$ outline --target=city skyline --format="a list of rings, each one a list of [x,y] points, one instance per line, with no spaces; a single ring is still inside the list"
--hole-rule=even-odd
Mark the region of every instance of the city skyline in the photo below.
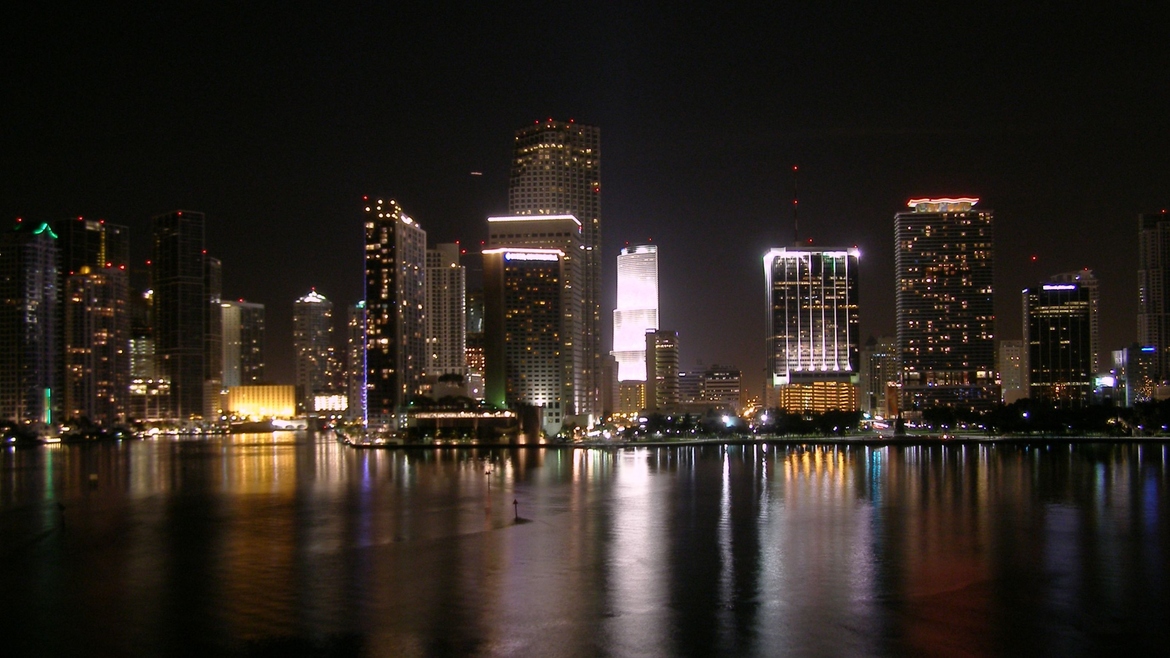
[[[792,235],[790,166],[800,164],[800,233],[820,245],[858,246],[862,253],[862,338],[893,333],[889,217],[911,197],[971,193],[997,210],[997,291],[1017,291],[1053,273],[1092,268],[1101,282],[1101,350],[1115,349],[1136,339],[1134,217],[1170,206],[1163,75],[1168,55],[1151,47],[1164,24],[1154,9],[939,8],[893,17],[880,8],[805,7],[788,15],[679,8],[633,6],[552,10],[578,46],[498,38],[506,26],[527,20],[523,8],[471,10],[446,21],[390,7],[307,15],[248,7],[228,23],[212,9],[129,15],[92,8],[60,18],[37,9],[9,22],[15,101],[3,108],[8,150],[0,185],[0,216],[50,222],[82,215],[130,226],[135,267],[148,254],[149,217],[180,207],[206,212],[208,251],[224,262],[224,297],[266,304],[272,380],[291,381],[292,300],[313,286],[342,306],[361,299],[361,265],[362,239],[352,200],[371,193],[392,195],[417,216],[436,242],[485,240],[484,217],[506,212],[515,128],[550,118],[590,123],[605,131],[603,281],[614,281],[613,258],[624,243],[652,239],[672,256],[662,264],[661,325],[680,330],[681,367],[730,362],[742,369],[749,392],[760,389],[765,339],[758,318],[758,255]],[[1014,294],[996,295],[999,338],[1015,339],[1021,311]],[[963,49],[930,25],[959,25],[980,36],[981,48]],[[410,59],[366,26],[405,25]],[[614,290],[606,284],[600,326],[608,335]],[[172,51],[176,39],[206,45],[191,52]],[[383,74],[396,81],[382,90],[368,83]],[[702,320],[689,321],[694,304],[706,310]],[[922,45],[940,54],[921,59]]]

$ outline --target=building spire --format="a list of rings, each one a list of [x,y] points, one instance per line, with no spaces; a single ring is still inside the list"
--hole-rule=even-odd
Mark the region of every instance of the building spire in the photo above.
[[[798,213],[798,166],[793,164],[792,168],[793,198],[792,202],[793,222],[793,246],[800,247]]]

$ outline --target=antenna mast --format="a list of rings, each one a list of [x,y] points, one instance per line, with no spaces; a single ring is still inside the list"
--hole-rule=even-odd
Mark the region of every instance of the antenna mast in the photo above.
[[[799,233],[798,210],[798,166],[792,165],[792,171],[793,193],[792,209],[793,215],[793,246],[800,247]]]

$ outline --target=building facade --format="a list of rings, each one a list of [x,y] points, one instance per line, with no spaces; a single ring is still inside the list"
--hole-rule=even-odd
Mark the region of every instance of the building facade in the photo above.
[[[858,293],[858,249],[820,249],[780,248],[771,250],[764,257],[766,302],[767,406],[777,406],[795,411],[857,410],[860,356]]]
[[[585,384],[583,400],[576,413],[595,414],[599,409],[601,349],[601,238],[600,131],[598,127],[579,124],[574,121],[562,122],[550,119],[516,131],[515,135],[509,192],[509,213],[513,215],[572,215],[581,222],[584,247],[582,271],[584,310],[582,341],[586,356],[582,377]]]
[[[222,339],[223,385],[225,389],[236,386],[259,385],[264,381],[264,358],[265,308],[263,304],[246,302],[241,299],[237,301],[221,301]]]
[[[364,420],[366,416],[366,324],[366,314],[365,301],[361,301],[349,307],[347,321],[346,379],[347,407],[347,417],[351,420]]]
[[[987,409],[1001,399],[995,379],[994,248],[993,211],[975,209],[978,198],[911,199],[908,205],[913,210],[895,215],[896,318],[898,349],[901,361],[902,409],[914,413],[932,406],[943,405],[969,409]]]
[[[677,331],[667,330],[654,330],[644,332],[646,376],[646,407],[652,410],[678,405],[680,401],[679,388],[679,340]]]
[[[293,315],[296,388],[299,409],[304,412],[317,412],[313,403],[317,396],[335,393],[339,387],[340,367],[333,343],[333,304],[314,290],[295,301]]]
[[[429,380],[449,374],[467,377],[466,343],[466,268],[460,265],[460,246],[454,243],[439,244],[427,251],[426,292],[427,361],[425,374]]]
[[[892,337],[875,338],[871,336],[862,347],[860,365],[860,394],[861,410],[874,417],[891,418],[897,416],[897,386],[899,379],[899,365],[896,340]]]
[[[1161,383],[1170,378],[1170,215],[1164,212],[1153,214],[1143,214],[1139,216],[1138,286],[1139,304],[1137,320],[1138,344],[1155,347],[1157,358],[1155,378]]]
[[[1006,405],[1028,396],[1024,366],[1026,359],[1025,341],[1021,340],[1001,340],[998,344],[998,366],[1002,396],[1002,400]]]
[[[152,219],[153,249],[151,272],[154,346],[158,365],[169,382],[171,407],[166,414],[169,418],[184,421],[201,418],[204,412],[207,354],[207,328],[210,297],[207,287],[206,255],[204,250],[205,220],[204,213],[180,210],[157,216]]]
[[[0,418],[19,423],[36,423],[51,425],[56,419],[60,408],[61,386],[61,337],[59,309],[61,290],[57,236],[46,223],[27,222],[18,219],[14,227],[0,233]]]
[[[372,427],[398,428],[400,411],[421,390],[426,361],[425,283],[426,271],[426,232],[393,200],[367,199],[365,207],[366,398],[367,424]]]
[[[646,332],[659,329],[658,268],[658,254],[656,245],[639,245],[622,249],[617,258],[617,289],[616,308],[613,314],[613,355],[617,362],[619,381],[647,381],[648,375]]]
[[[1078,407],[1089,403],[1093,389],[1094,359],[1092,337],[1092,301],[1089,287],[1076,282],[1049,282],[1023,290],[1023,325],[1025,349],[1024,370],[1028,397],[1064,407]]]

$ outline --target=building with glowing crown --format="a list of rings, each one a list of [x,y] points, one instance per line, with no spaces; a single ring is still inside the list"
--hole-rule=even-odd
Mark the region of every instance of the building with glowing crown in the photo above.
[[[766,330],[768,378],[766,384],[766,405],[797,411],[857,410],[859,374],[858,249],[826,249],[778,248],[768,252],[763,258],[766,289]]]
[[[999,387],[996,382],[994,292],[994,211],[976,209],[977,197],[911,199],[908,204],[912,210],[895,214],[896,323],[898,348],[901,365],[901,409],[914,414],[931,406],[951,406],[969,409],[985,409],[1000,401]]]

